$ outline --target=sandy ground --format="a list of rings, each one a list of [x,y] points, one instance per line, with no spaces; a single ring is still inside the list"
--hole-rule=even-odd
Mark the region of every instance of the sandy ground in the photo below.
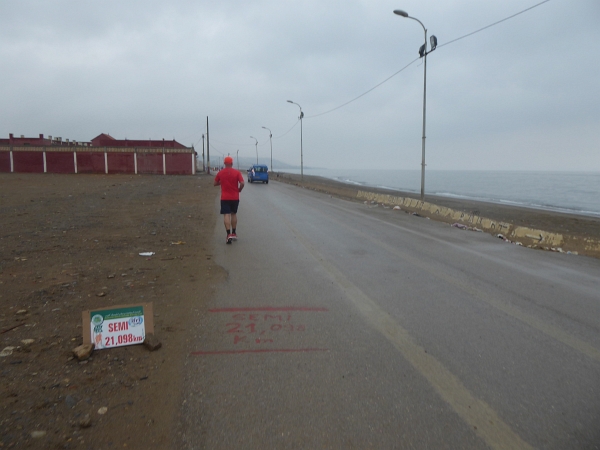
[[[180,366],[184,359],[186,329],[192,325],[186,318],[193,301],[196,308],[210,295],[212,285],[210,243],[217,215],[213,205],[218,192],[209,176],[166,176],[0,174],[0,350],[13,346],[12,354],[0,358],[0,448],[169,448],[180,387]],[[162,349],[151,352],[141,345],[95,351],[90,359],[80,362],[72,357],[72,349],[82,343],[81,311],[89,309],[138,302],[152,302],[154,307],[155,334],[162,344]],[[152,258],[138,256],[143,251],[157,252]],[[108,408],[104,415],[97,413],[102,406]]]
[[[200,309],[223,278],[223,271],[212,262],[211,247],[225,243],[213,241],[214,225],[221,220],[214,208],[219,189],[212,187],[212,176],[166,176],[0,174],[0,351],[13,346],[12,353],[0,357],[0,448],[134,448],[169,448],[179,407],[182,365],[185,358],[186,341],[194,326],[190,309]],[[81,362],[73,358],[72,349],[82,343],[82,310],[139,302],[153,302],[156,335],[163,347],[153,353],[141,345],[95,351],[90,359]],[[436,198],[435,203],[537,228],[600,238],[600,220],[497,205]],[[307,176],[302,184],[297,176],[271,174],[272,179],[356,200],[356,188],[329,180]],[[157,252],[153,257],[140,257],[139,252]],[[97,412],[103,407],[107,408],[105,415]]]

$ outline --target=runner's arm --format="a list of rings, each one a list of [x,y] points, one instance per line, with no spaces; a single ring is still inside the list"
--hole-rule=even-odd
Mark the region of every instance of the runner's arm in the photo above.
[[[243,177],[240,172],[238,178],[238,192],[241,192],[245,185],[243,179]]]

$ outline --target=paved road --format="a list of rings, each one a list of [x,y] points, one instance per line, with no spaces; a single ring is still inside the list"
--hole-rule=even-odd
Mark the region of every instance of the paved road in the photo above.
[[[273,181],[268,185],[248,185],[243,193],[237,242],[226,246],[221,222],[215,229],[216,261],[227,276],[207,305],[194,312],[199,318],[186,367],[186,387],[178,448],[239,449],[518,449],[522,448],[565,449],[600,448],[600,260],[531,250],[508,244],[485,234],[459,230],[436,222],[384,208],[341,200]]]

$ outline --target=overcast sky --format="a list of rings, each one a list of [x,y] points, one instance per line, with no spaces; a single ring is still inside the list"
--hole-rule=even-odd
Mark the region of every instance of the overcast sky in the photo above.
[[[42,134],[87,141],[104,131],[119,139],[174,139],[201,149],[208,115],[212,154],[255,156],[254,136],[259,139],[258,152],[262,158],[270,153],[268,126],[273,132],[273,159],[300,165],[300,141],[299,108],[286,100],[300,104],[305,114],[303,125],[304,167],[420,169],[423,96],[423,60],[419,60],[365,96],[331,113],[320,115],[363,94],[414,60],[424,39],[423,28],[415,21],[392,14],[394,9],[402,9],[420,20],[438,39],[438,48],[427,57],[427,166],[429,170],[465,169],[504,170],[575,170],[600,171],[600,0],[553,0],[502,23],[454,43],[446,43],[537,4],[542,0],[303,0],[192,0],[0,1],[0,56],[2,63],[0,90],[0,136]]]

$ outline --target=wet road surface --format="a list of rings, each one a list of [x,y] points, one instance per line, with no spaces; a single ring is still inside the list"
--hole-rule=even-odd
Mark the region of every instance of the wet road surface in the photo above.
[[[189,315],[197,318],[185,371],[185,387],[177,448],[238,449],[508,449],[531,448],[558,449],[600,448],[600,260],[520,248],[485,234],[467,231],[379,206],[350,202],[292,186],[273,182],[246,186],[239,209],[238,241],[226,246],[222,222],[215,227],[215,262],[223,268],[225,280],[211,299]]]

